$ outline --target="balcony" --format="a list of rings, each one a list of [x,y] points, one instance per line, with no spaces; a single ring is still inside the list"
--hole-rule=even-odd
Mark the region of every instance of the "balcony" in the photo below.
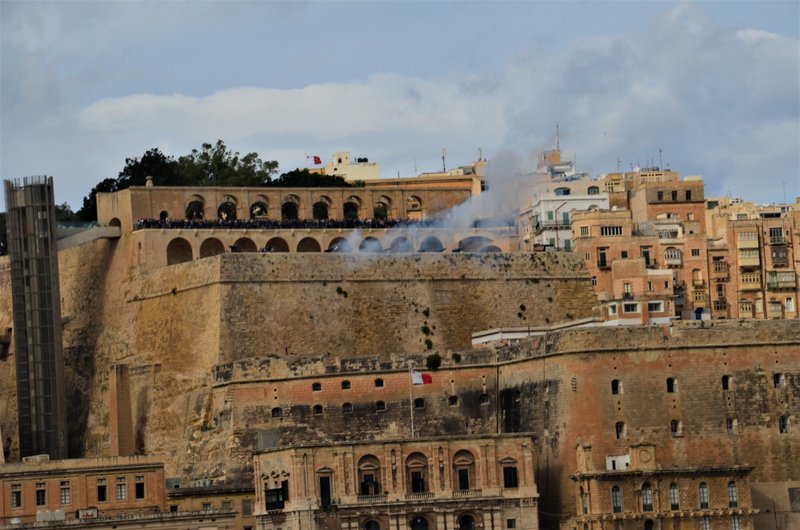
[[[787,240],[782,236],[770,236],[770,245],[785,245],[787,244]]]
[[[744,239],[740,237],[737,242],[737,249],[759,249],[759,242],[757,237]]]
[[[698,308],[705,308],[707,305],[706,300],[705,291],[699,290],[701,291],[693,291],[692,296],[692,303],[693,307]]]
[[[739,288],[743,291],[747,291],[760,290],[761,286],[761,278],[759,274],[743,274],[740,278]]]
[[[667,267],[680,267],[682,264],[682,258],[680,257],[666,257],[665,259],[665,263]]]
[[[740,256],[739,261],[739,265],[742,267],[756,267],[760,266],[760,257],[757,255],[753,256]]]
[[[713,309],[716,311],[725,311],[728,309],[728,305],[726,300],[722,299],[713,302]]]
[[[533,227],[536,234],[538,234],[545,230],[552,229],[571,229],[571,222],[567,221],[545,220],[535,223]]]
[[[787,289],[794,290],[797,286],[797,280],[794,272],[782,272],[780,273],[768,272],[767,281],[767,290],[778,290]]]
[[[699,279],[693,279],[692,282],[693,287],[698,288],[702,288],[706,286],[706,284],[705,280]]]
[[[374,494],[372,495],[358,495],[357,500],[358,503],[372,504],[377,503],[382,503],[387,502],[388,494]]]
[[[714,261],[711,273],[712,279],[722,279],[727,280],[729,277],[729,267],[727,262],[721,261]]]
[[[482,494],[482,490],[478,489],[469,489],[465,490],[457,490],[453,492],[453,496],[457,498],[470,497],[480,497]]]
[[[775,304],[771,303],[767,305],[767,318],[774,319],[778,319],[783,317],[782,307],[780,303]]]
[[[414,500],[433,499],[435,495],[433,492],[421,492],[417,493],[410,493],[406,495],[407,500]]]

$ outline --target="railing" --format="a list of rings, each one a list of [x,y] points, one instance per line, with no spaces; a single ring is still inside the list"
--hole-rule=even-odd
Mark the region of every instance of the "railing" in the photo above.
[[[478,497],[482,495],[482,490],[478,489],[469,489],[465,490],[457,490],[453,492],[453,497]]]
[[[682,262],[682,258],[680,257],[674,258],[676,257],[666,257],[665,260],[667,266],[681,266]]]
[[[770,244],[773,245],[783,245],[787,243],[786,239],[782,236],[770,236]]]
[[[406,497],[408,500],[412,500],[429,499],[434,498],[434,493],[432,492],[420,492],[418,493],[408,493]]]
[[[537,231],[555,228],[553,229],[570,228],[572,222],[566,221],[546,220],[534,224],[534,230]]]
[[[692,285],[695,287],[704,287],[706,282],[704,281],[706,280],[701,280],[693,279],[692,281]]]
[[[358,503],[381,503],[387,501],[388,495],[386,494],[375,494],[371,495],[358,495],[357,500]]]
[[[716,261],[714,262],[713,263],[713,272],[716,273],[724,273],[726,276],[729,270],[728,263],[726,262],[720,261]]]

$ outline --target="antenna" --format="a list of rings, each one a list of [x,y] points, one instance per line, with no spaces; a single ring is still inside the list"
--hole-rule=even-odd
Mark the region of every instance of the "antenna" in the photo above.
[[[559,125],[557,122],[556,127],[556,137],[557,143],[556,150],[559,151],[560,149],[560,138],[559,129]]]
[[[445,164],[446,158],[446,149],[443,147],[442,146],[441,152],[441,156],[443,164],[443,172],[446,172],[446,162]]]
[[[418,174],[417,164],[417,160],[418,159],[414,158],[414,175],[417,176]]]
[[[478,161],[482,161],[482,148],[480,147],[478,147]]]
[[[662,169],[663,171],[663,163],[662,154],[662,150],[663,149],[659,148],[659,169]]]
[[[617,158],[617,172],[619,173],[621,170],[621,160],[618,156]]]

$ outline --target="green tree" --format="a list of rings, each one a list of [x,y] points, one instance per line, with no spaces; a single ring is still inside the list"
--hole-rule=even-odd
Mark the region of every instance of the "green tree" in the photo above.
[[[84,197],[82,207],[77,211],[77,216],[80,221],[88,222],[97,220],[97,209],[96,194],[99,192],[113,192],[118,190],[117,185],[117,179],[111,178],[107,178],[102,181],[92,188],[92,189],[88,195]]]
[[[202,144],[201,150],[193,149],[189,155],[181,156],[178,160],[178,172],[187,185],[210,186],[256,187],[268,185],[271,181],[272,177],[277,171],[278,161],[264,161],[254,152],[242,156],[237,152],[230,151],[222,140],[218,140],[214,145],[207,143]]]
[[[63,222],[73,222],[78,221],[78,217],[76,213],[72,211],[71,206],[65,202],[55,206],[56,220]]]
[[[155,184],[163,186],[178,186],[187,184],[180,173],[178,163],[173,157],[165,155],[157,148],[152,148],[144,153],[141,158],[127,158],[123,169],[119,174],[117,180],[117,190],[125,189],[131,186],[145,186],[147,176],[153,176]]]
[[[277,178],[271,181],[267,186],[274,187],[351,187],[355,185],[348,182],[341,176],[312,173],[307,169],[295,169],[282,174]]]

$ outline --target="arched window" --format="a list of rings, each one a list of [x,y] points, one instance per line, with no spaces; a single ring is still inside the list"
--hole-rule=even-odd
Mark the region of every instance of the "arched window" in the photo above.
[[[182,238],[174,238],[167,246],[167,264],[172,265],[187,262],[193,260],[193,254],[191,244],[186,240]]]
[[[328,205],[324,202],[320,201],[313,204],[312,209],[313,218],[319,220],[323,220],[328,219],[329,214]]]
[[[671,510],[680,510],[680,497],[679,490],[677,484],[673,483],[669,487],[670,503]]]
[[[474,518],[470,515],[462,515],[458,520],[458,530],[475,530],[476,527]]]
[[[382,412],[386,410],[386,407],[385,402],[381,401],[377,401],[376,404],[376,411],[378,412]]]
[[[428,491],[428,482],[427,477],[428,469],[428,459],[421,453],[417,452],[411,454],[406,461],[407,480],[409,481],[409,491],[412,493],[422,493]]]
[[[298,220],[298,206],[293,202],[285,202],[281,208],[281,215],[283,220],[288,221]]]
[[[738,494],[737,487],[735,482],[732,481],[728,483],[727,491],[728,493],[728,503],[730,508],[738,508]]]
[[[237,219],[236,206],[234,202],[230,201],[226,201],[221,204],[218,209],[217,213],[219,219],[223,220],[232,221]]]
[[[363,530],[381,530],[380,528],[380,524],[376,521],[374,520],[370,520],[365,523],[363,527]]]
[[[370,455],[366,455],[359,460],[358,465],[358,473],[359,495],[377,495],[381,494],[380,480],[381,472],[380,462],[377,457]]]
[[[646,512],[653,512],[653,496],[652,489],[649,483],[644,483],[641,490],[642,510]]]
[[[611,390],[613,395],[617,395],[622,393],[622,382],[619,380],[614,379],[616,380],[612,380],[611,385]]]
[[[673,265],[680,264],[682,258],[681,252],[678,248],[672,247],[668,247],[665,251],[665,257],[668,265]]]
[[[470,490],[476,479],[475,474],[475,461],[471,452],[465,450],[461,450],[456,453],[453,458],[453,471],[454,489],[462,491]]]
[[[677,392],[677,381],[674,377],[669,377],[666,381],[667,392],[672,393]]]
[[[322,390],[322,384],[319,382],[315,382],[313,383],[312,384],[312,391],[317,392]]]
[[[595,195],[600,193],[600,191],[599,187],[595,186],[590,186],[587,191],[589,195]]]
[[[266,202],[262,200],[254,202],[250,207],[250,219],[267,219],[268,209]]]
[[[322,415],[323,413],[323,406],[318,404],[313,406],[313,414],[316,415]]]
[[[355,202],[346,202],[343,207],[343,211],[344,219],[351,220],[358,219],[359,209],[359,205]]]
[[[615,425],[615,433],[616,439],[621,439],[625,438],[626,434],[625,423],[623,422],[617,422]]]
[[[191,220],[196,219],[204,219],[204,203],[200,200],[191,200],[187,206],[185,212],[186,218]]]
[[[272,409],[271,414],[273,418],[278,418],[282,417],[282,410],[280,407],[276,407]]]
[[[570,195],[571,191],[569,188],[565,188],[564,187],[560,188],[556,188],[554,191],[554,195],[557,196],[563,196]]]
[[[353,411],[353,407],[351,403],[344,403],[342,406],[342,410],[343,414],[351,414]]]
[[[701,509],[708,509],[709,505],[708,488],[706,483],[702,482],[699,486],[699,501]]]
[[[345,380],[341,382],[341,388],[344,390],[348,390],[351,388],[351,384],[349,380]]]
[[[613,486],[611,493],[612,507],[613,513],[622,513],[622,495],[619,486]]]

